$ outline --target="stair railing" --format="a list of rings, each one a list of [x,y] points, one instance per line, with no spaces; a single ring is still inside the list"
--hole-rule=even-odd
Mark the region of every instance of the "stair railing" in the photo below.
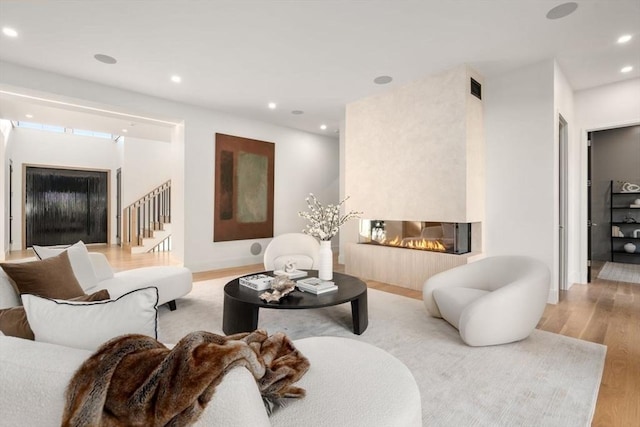
[[[163,224],[171,222],[171,179],[156,188],[135,202],[123,209],[123,217],[122,244],[125,246],[139,246],[143,244],[143,238],[152,236],[154,230],[162,230]]]

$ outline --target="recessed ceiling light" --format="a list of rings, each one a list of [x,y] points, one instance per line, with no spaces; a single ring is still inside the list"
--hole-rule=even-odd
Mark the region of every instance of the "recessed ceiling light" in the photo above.
[[[25,117],[31,119],[29,118],[33,118],[33,115],[31,114],[25,114]]]
[[[379,76],[374,79],[374,83],[379,84],[386,84],[390,83],[393,79],[389,76],[383,75],[384,76]]]
[[[175,83],[180,83],[182,80],[180,76],[176,75],[172,75],[171,77],[171,81]]]
[[[623,73],[627,73],[633,70],[633,67],[631,66],[627,66],[623,67],[620,71]]]
[[[623,35],[618,38],[617,43],[618,43],[622,44],[627,42],[631,40],[632,36],[630,35]]]
[[[300,115],[304,114],[304,111],[300,110],[293,110],[292,109],[291,114],[296,115]]]
[[[575,2],[568,2],[559,5],[549,10],[546,16],[548,19],[553,20],[563,18],[571,14],[578,8],[578,4]]]
[[[3,27],[2,31],[4,35],[14,38],[18,36],[18,34],[16,30],[12,28],[8,27]]]
[[[274,110],[272,109],[276,109],[277,105],[277,104],[273,102],[269,102],[268,104],[268,108]]]
[[[102,54],[95,54],[94,57],[97,61],[107,64],[114,64],[118,62],[115,58],[108,55]]]
[[[127,133],[129,131],[125,128],[123,128],[122,131],[123,133]]]
[[[321,131],[322,130],[326,130],[327,129],[327,125],[323,124],[320,126]]]

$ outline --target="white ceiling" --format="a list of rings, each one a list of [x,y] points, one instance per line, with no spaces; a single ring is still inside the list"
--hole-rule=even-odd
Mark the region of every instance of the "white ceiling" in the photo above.
[[[177,101],[187,103],[311,132],[335,136],[347,103],[467,62],[486,78],[546,59],[555,58],[575,91],[640,76],[640,0],[575,0],[580,7],[564,19],[548,20],[545,13],[565,0],[490,0],[352,1],[346,0],[256,1],[234,0],[9,1],[0,0],[0,25],[15,28],[20,36],[12,39],[0,34],[0,60]],[[24,109],[14,106],[15,99],[0,96],[0,117],[25,120],[11,115],[24,113]],[[119,63],[108,66],[92,58],[97,53],[114,56]],[[393,76],[392,84],[376,85],[371,81],[379,75]],[[624,33],[635,36],[628,44],[618,45],[615,40]],[[169,79],[172,74],[180,74],[183,83],[173,84]],[[634,65],[632,73],[619,73],[624,65]],[[269,101],[278,103],[276,111],[266,108]],[[292,115],[291,110],[304,110],[303,115]],[[325,132],[318,128],[323,122],[329,126]],[[46,117],[35,117],[31,120],[45,122]]]

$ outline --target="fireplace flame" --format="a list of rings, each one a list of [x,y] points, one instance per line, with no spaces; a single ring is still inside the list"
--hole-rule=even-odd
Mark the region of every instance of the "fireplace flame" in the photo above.
[[[441,242],[437,240],[425,239],[410,239],[412,240],[405,239],[401,239],[397,236],[392,240],[388,241],[385,239],[379,242],[380,244],[384,245],[400,247],[414,249],[434,251],[445,252],[446,248]]]

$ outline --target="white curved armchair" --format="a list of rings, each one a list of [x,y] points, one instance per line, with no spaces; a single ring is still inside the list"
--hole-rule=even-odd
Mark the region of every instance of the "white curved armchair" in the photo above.
[[[295,263],[297,269],[312,269],[317,267],[320,244],[314,237],[301,233],[287,233],[274,237],[265,250],[263,261],[266,270],[278,270],[283,269],[286,262],[291,261]]]
[[[549,269],[544,263],[533,258],[521,256],[495,256],[451,269],[435,275],[426,280],[423,287],[423,300],[428,313],[434,317],[441,317],[458,329],[462,340],[470,346],[483,346],[501,344],[522,340],[530,335],[542,316],[548,298],[550,279]]]

